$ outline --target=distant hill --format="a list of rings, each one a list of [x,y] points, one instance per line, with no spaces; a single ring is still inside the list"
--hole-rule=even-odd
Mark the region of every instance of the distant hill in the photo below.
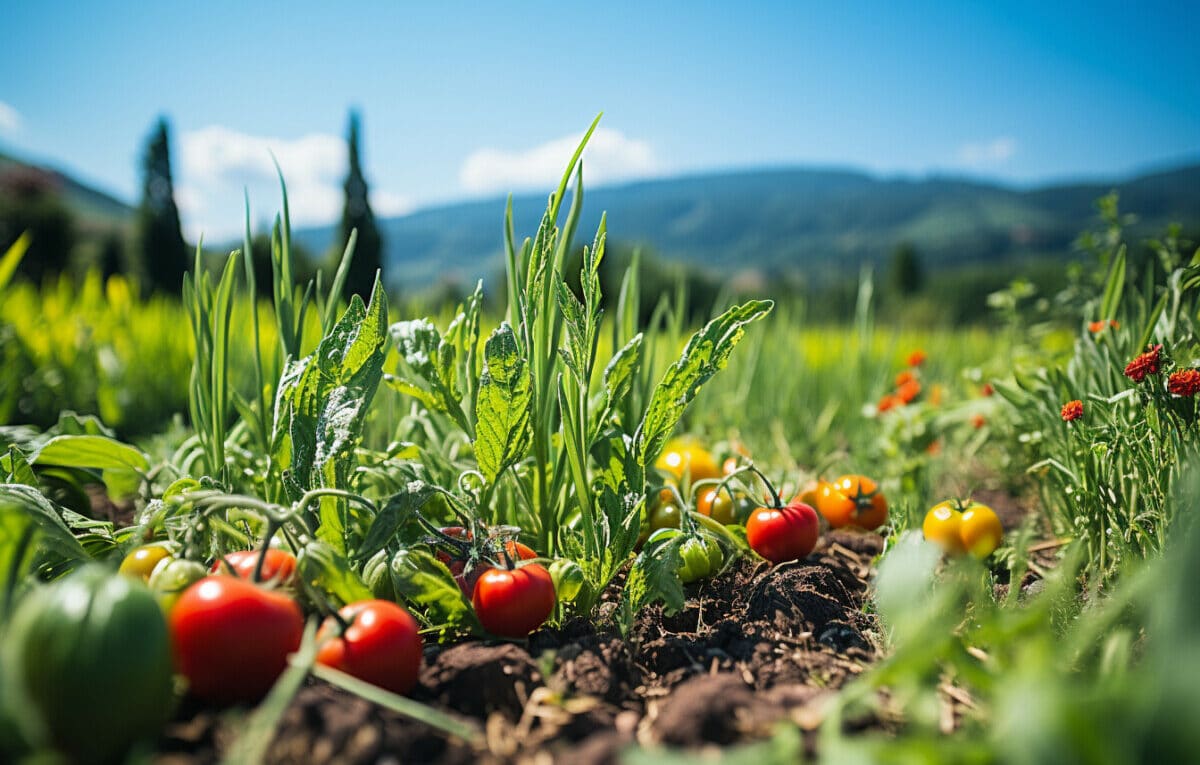
[[[75,216],[80,225],[89,229],[116,229],[123,228],[131,223],[134,210],[130,205],[103,191],[81,182],[53,168],[34,165],[4,154],[0,152],[0,177],[18,170],[36,172],[49,179],[62,196],[65,204]]]
[[[802,271],[813,279],[845,273],[866,261],[881,262],[903,241],[913,244],[928,267],[1065,255],[1081,230],[1096,223],[1095,199],[1114,189],[1121,194],[1121,210],[1139,217],[1135,235],[1160,231],[1169,222],[1200,225],[1200,168],[1199,164],[1118,181],[1053,185],[1027,190],[953,177],[885,178],[849,170],[779,169],[717,173],[648,181],[585,191],[584,213],[576,244],[589,243],[602,211],[607,211],[610,241],[646,247],[660,257],[679,260],[726,275],[753,269],[765,274]],[[501,268],[504,200],[499,198],[428,209],[381,221],[389,281],[403,287],[424,286],[441,279],[471,280]],[[518,238],[533,235],[545,205],[545,195],[514,197],[514,223]],[[316,253],[330,249],[335,227],[298,230],[293,237]]]

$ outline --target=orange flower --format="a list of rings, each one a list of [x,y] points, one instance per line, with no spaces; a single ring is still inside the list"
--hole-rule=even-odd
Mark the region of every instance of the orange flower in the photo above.
[[[913,350],[907,358],[907,365],[910,367],[917,367],[921,365],[926,361],[927,357],[924,351],[920,349]]]
[[[905,403],[896,396],[891,394],[885,394],[879,401],[876,408],[879,413],[885,412]]]
[[[985,397],[991,397],[995,392],[994,386],[990,382],[986,382],[981,386],[980,391],[981,395]]]
[[[914,374],[909,370],[905,370],[898,374],[895,379],[895,385],[898,387],[902,386],[908,382],[914,380],[915,378]]]
[[[1188,397],[1196,395],[1200,390],[1200,370],[1194,369],[1187,369],[1172,373],[1168,378],[1167,386],[1170,393],[1179,396]]]
[[[921,384],[914,379],[906,382],[898,387],[895,396],[906,404],[911,403],[921,393]]]
[[[1118,321],[1114,320],[1108,320],[1107,322],[1103,321],[1091,321],[1088,326],[1090,332],[1094,333],[1098,333],[1102,331],[1107,327],[1111,327],[1114,329],[1118,329],[1120,325]]]
[[[941,450],[941,440],[933,440],[926,448],[926,453],[932,456],[939,454]]]
[[[1082,400],[1073,400],[1063,406],[1061,412],[1061,417],[1064,422],[1069,422],[1081,418],[1084,411]]]
[[[1148,348],[1148,350],[1130,361],[1124,370],[1124,375],[1137,382],[1141,382],[1149,374],[1156,374],[1159,370],[1159,355],[1162,347],[1161,343]]]
[[[986,420],[982,414],[976,413],[971,418],[971,423],[974,428],[978,429],[982,428],[986,424]]]
[[[930,387],[929,403],[933,406],[936,407],[941,405],[944,394],[944,387],[939,384],[935,384]]]

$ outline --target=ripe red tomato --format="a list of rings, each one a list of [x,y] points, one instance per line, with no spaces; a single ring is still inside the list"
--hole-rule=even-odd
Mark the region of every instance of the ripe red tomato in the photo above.
[[[422,656],[422,643],[417,622],[403,607],[385,600],[369,600],[350,604],[342,608],[338,614],[351,625],[339,636],[335,637],[340,626],[336,620],[328,618],[317,635],[318,642],[329,638],[319,649],[317,662],[347,673],[372,684],[398,694],[405,694],[416,684]]]
[[[198,698],[219,703],[254,702],[264,696],[287,665],[287,656],[298,649],[301,643],[304,621],[300,608],[290,597],[230,576],[209,576],[195,583],[182,594],[169,614],[169,623],[176,670],[188,679],[190,692]]]
[[[225,555],[223,560],[219,558],[210,568],[210,574],[231,574],[249,581],[253,580],[261,551],[257,550],[234,551]],[[265,553],[261,574],[261,581],[275,581],[286,584],[292,580],[296,567],[296,559],[290,552],[275,548],[268,548]]]
[[[467,598],[471,598],[477,578],[485,571],[494,567],[482,561],[469,572],[465,572],[467,561],[464,557],[453,556],[442,548],[435,551],[436,557],[448,568],[462,591]],[[524,544],[513,540],[507,540],[504,547],[506,554],[514,561],[538,558],[536,551]],[[473,533],[460,526],[439,528],[441,533],[456,539],[473,540]]]
[[[502,637],[523,638],[543,624],[553,610],[556,600],[554,585],[549,572],[539,564],[527,564],[515,569],[491,569],[482,573],[475,585],[472,601],[481,624],[491,633]]]
[[[763,507],[753,512],[746,524],[747,540],[751,548],[762,557],[774,563],[796,560],[809,555],[815,547],[819,536],[819,524],[816,511],[807,504],[797,502],[781,508]]]
[[[877,484],[869,478],[859,475],[844,475],[832,482],[820,484],[817,498],[817,507],[833,529],[851,525],[870,530],[879,527],[887,521],[888,513],[888,503],[883,494],[879,492]]]

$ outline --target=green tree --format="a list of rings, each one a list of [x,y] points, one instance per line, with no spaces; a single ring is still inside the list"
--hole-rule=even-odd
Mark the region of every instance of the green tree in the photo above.
[[[150,136],[143,162],[144,178],[142,199],[137,218],[137,255],[146,278],[146,286],[153,291],[179,293],[189,261],[189,252],[181,231],[178,209],[175,202],[170,164],[169,141],[169,129],[165,118],[160,118]]]
[[[903,242],[897,246],[892,256],[888,272],[888,283],[894,293],[905,296],[909,296],[918,292],[924,284],[924,273],[918,252],[911,243]]]
[[[360,120],[357,112],[351,111],[348,134],[349,171],[344,185],[345,201],[341,224],[334,257],[340,257],[341,252],[337,248],[343,247],[353,231],[357,231],[357,241],[352,262],[345,285],[345,297],[358,293],[365,301],[369,299],[377,270],[382,268],[382,241],[368,197],[368,188],[362,170],[359,155]]]

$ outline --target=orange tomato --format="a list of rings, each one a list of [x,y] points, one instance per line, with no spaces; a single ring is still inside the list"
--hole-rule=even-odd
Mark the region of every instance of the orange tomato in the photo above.
[[[735,503],[728,489],[718,491],[717,486],[701,490],[697,498],[697,512],[703,515],[711,517],[723,525],[728,525],[737,523],[735,508]]]
[[[722,472],[711,453],[697,444],[679,439],[675,439],[668,442],[663,452],[655,462],[655,467],[668,473],[677,480],[681,480],[685,473],[689,475],[692,482],[722,477]]]
[[[839,477],[833,482],[822,484],[818,491],[817,508],[833,528],[854,526],[870,530],[877,528],[887,522],[888,506],[885,496],[879,492],[877,484],[869,478],[859,475],[852,474]]]

